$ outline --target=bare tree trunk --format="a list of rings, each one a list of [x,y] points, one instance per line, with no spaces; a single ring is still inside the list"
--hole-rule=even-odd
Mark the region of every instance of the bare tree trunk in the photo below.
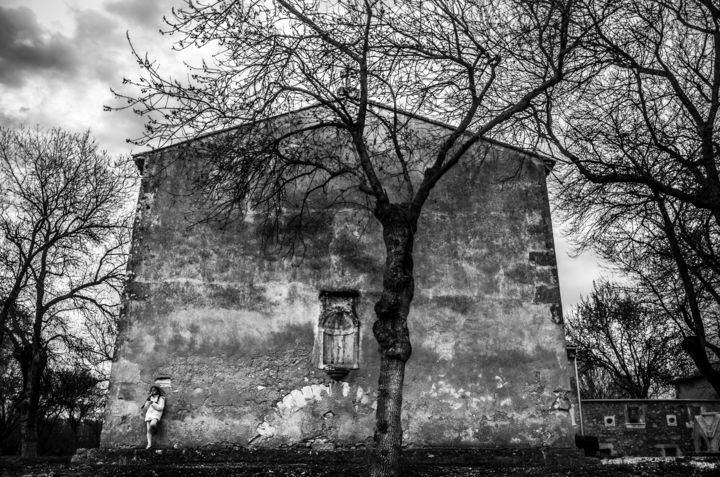
[[[37,425],[37,412],[32,410],[32,406],[28,403],[29,399],[24,398],[21,404],[21,420],[20,425],[21,447],[21,457],[36,457],[37,455],[38,434]]]
[[[21,456],[26,457],[33,457],[37,456],[38,433],[38,409],[40,394],[41,379],[47,362],[46,354],[41,350],[34,350],[28,346],[29,349],[23,349],[21,367],[23,370],[23,391],[20,406],[20,426],[21,448]]]
[[[400,469],[399,463],[402,443],[402,428],[401,421],[402,399],[405,365],[412,352],[407,325],[407,318],[414,291],[413,266],[412,253],[418,215],[405,204],[395,205],[386,204],[377,206],[375,214],[383,226],[383,237],[386,248],[386,260],[383,281],[383,293],[375,308],[377,320],[372,328],[378,343],[381,357],[373,460],[369,474],[374,477],[399,475]]]
[[[706,333],[701,311],[698,302],[697,293],[686,261],[672,221],[665,205],[657,191],[655,195],[657,205],[663,219],[664,230],[672,251],[677,267],[678,272],[685,291],[691,320],[688,320],[688,326],[696,335],[685,336],[680,346],[693,360],[698,370],[708,381],[720,396],[720,374],[709,362],[706,352]]]

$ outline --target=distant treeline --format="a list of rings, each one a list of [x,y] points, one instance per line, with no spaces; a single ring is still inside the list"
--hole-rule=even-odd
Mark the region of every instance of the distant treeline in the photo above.
[[[38,455],[72,455],[77,448],[93,448],[99,446],[102,422],[98,420],[84,420],[78,423],[75,430],[68,419],[56,419],[52,420],[41,420],[39,428]],[[0,441],[0,455],[19,455],[21,446],[19,425],[4,439]]]

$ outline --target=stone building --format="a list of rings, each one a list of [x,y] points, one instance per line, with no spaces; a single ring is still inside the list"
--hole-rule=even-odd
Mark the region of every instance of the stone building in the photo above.
[[[379,359],[372,331],[373,308],[381,289],[384,249],[378,225],[361,207],[346,205],[308,212],[315,225],[304,237],[301,257],[265,244],[268,232],[253,213],[227,223],[195,220],[198,199],[193,185],[205,162],[200,141],[190,141],[136,156],[143,172],[132,245],[125,308],[111,380],[101,447],[121,447],[142,444],[144,431],[140,408],[152,383],[162,385],[168,397],[159,437],[160,445],[186,447],[210,445],[268,446],[361,447],[371,442],[374,426]],[[573,431],[567,411],[557,406],[558,391],[570,391],[552,231],[545,179],[548,167],[541,158],[507,145],[478,143],[433,191],[420,220],[415,245],[415,295],[408,320],[414,352],[407,365],[403,409],[404,444],[411,446],[571,446]],[[442,125],[414,119],[417,131],[446,135]],[[306,120],[276,118],[279,129]],[[243,134],[240,128],[222,134]]]
[[[597,439],[598,453],[600,457],[637,456],[662,457],[683,456],[696,452],[695,445],[699,445],[701,451],[707,451],[708,441],[697,440],[694,432],[697,416],[705,416],[705,419],[715,419],[714,413],[720,413],[720,402],[707,381],[699,375],[679,378],[674,380],[676,395],[675,399],[586,399],[578,400],[576,346],[568,346],[568,356],[575,375],[571,377],[572,393],[568,394],[574,408],[571,414],[577,435]]]
[[[582,401],[585,435],[597,436],[600,448],[600,456],[683,456],[694,452],[693,428],[696,416],[703,413],[720,412],[720,400],[696,399],[586,399]]]

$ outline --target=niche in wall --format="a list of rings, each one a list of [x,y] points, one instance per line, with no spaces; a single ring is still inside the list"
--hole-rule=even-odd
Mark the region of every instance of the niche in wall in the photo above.
[[[359,292],[355,290],[322,290],[319,295],[321,307],[317,330],[316,343],[317,364],[319,368],[325,370],[329,376],[336,380],[340,380],[346,376],[350,370],[359,368],[360,332],[360,322],[357,315],[356,308]]]

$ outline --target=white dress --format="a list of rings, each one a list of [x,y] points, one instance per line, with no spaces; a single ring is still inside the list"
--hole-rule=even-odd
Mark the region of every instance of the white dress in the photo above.
[[[163,412],[165,401],[164,396],[157,396],[155,397],[150,397],[150,404],[146,412],[145,421],[160,420]],[[155,408],[152,404],[155,404],[159,409],[159,410]]]

